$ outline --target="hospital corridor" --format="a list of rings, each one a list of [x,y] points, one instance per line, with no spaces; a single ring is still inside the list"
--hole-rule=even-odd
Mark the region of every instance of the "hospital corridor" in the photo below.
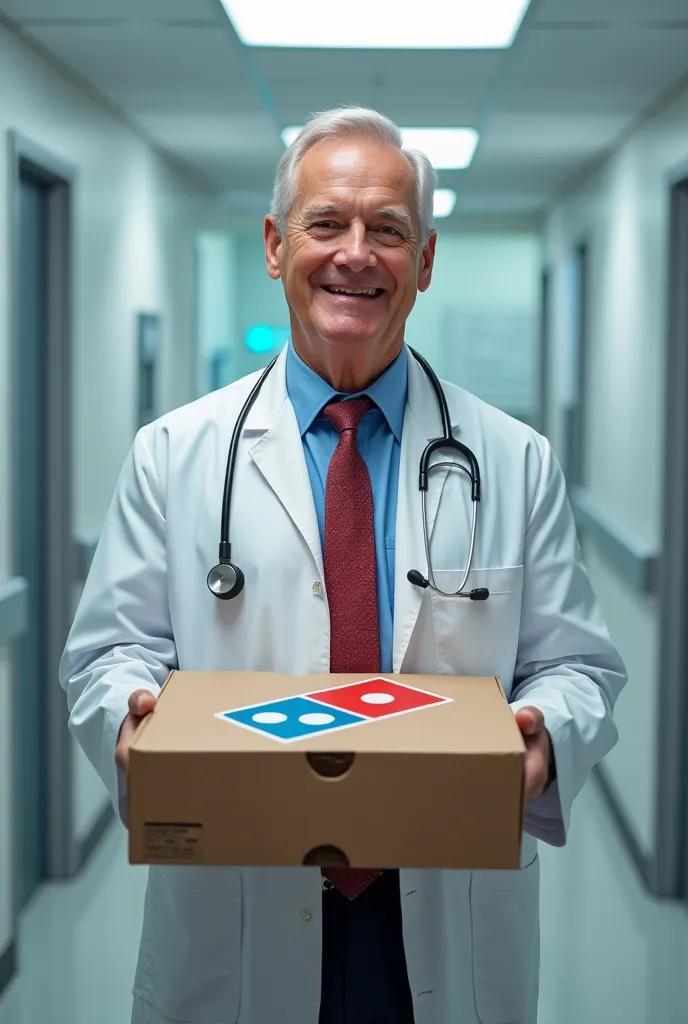
[[[688,0],[350,0],[337,9],[309,0],[0,0],[0,1024],[688,1024]]]

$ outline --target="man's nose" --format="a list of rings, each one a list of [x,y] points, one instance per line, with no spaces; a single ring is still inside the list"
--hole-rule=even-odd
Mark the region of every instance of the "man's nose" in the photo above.
[[[334,264],[340,266],[347,266],[356,273],[368,267],[375,267],[377,259],[371,246],[365,224],[352,224],[342,238],[337,252],[334,257]]]

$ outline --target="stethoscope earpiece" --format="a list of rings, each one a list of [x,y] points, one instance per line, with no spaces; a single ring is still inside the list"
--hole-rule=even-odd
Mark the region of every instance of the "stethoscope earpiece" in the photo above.
[[[229,562],[221,562],[211,569],[207,578],[207,585],[212,594],[220,600],[228,600],[234,598],[242,591],[245,581],[244,574],[240,568]]]

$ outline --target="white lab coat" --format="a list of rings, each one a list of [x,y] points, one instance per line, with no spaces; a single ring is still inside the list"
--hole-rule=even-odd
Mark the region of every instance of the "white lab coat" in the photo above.
[[[616,742],[612,707],[625,678],[624,668],[610,640],[583,567],[562,475],[545,439],[454,385],[444,384],[456,436],[474,450],[482,470],[483,490],[471,587],[488,586],[491,597],[485,604],[447,598],[413,587],[405,577],[411,567],[426,571],[417,472],[422,448],[441,431],[436,399],[424,374],[409,355],[408,399],[403,426],[397,520],[393,668],[396,673],[498,674],[514,706],[535,705],[543,711],[556,753],[557,782],[527,813],[521,872],[401,870],[404,941],[417,1024],[536,1024],[539,955],[537,838],[558,846],[565,842],[572,802],[592,767]],[[171,667],[201,670],[269,670],[297,674],[328,671],[329,618],[318,523],[297,423],[285,389],[285,356],[283,352],[245,423],[236,470],[231,519],[232,554],[246,575],[246,588],[236,600],[219,602],[206,589],[206,573],[216,562],[227,449],[234,422],[255,377],[246,378],[161,418],[139,432],[122,472],[61,665],[61,680],[68,693],[71,729],[105,782],[117,807],[122,802],[113,753],[130,692],[145,686],[155,693]],[[317,1024],[320,997],[321,895],[319,869],[151,868],[134,996],[134,1024]],[[441,589],[455,590],[466,559],[471,513],[470,490],[462,473],[438,469],[432,474],[428,505],[434,570]],[[447,828],[461,828],[447,805]]]

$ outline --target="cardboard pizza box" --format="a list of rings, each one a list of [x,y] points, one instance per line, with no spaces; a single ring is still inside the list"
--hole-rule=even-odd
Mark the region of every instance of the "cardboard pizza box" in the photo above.
[[[130,859],[132,863],[260,866],[329,865],[478,869],[519,868],[523,812],[524,743],[497,678],[394,675],[319,675],[295,677],[271,673],[173,671],[164,686],[155,711],[142,722],[131,747],[128,780]]]

